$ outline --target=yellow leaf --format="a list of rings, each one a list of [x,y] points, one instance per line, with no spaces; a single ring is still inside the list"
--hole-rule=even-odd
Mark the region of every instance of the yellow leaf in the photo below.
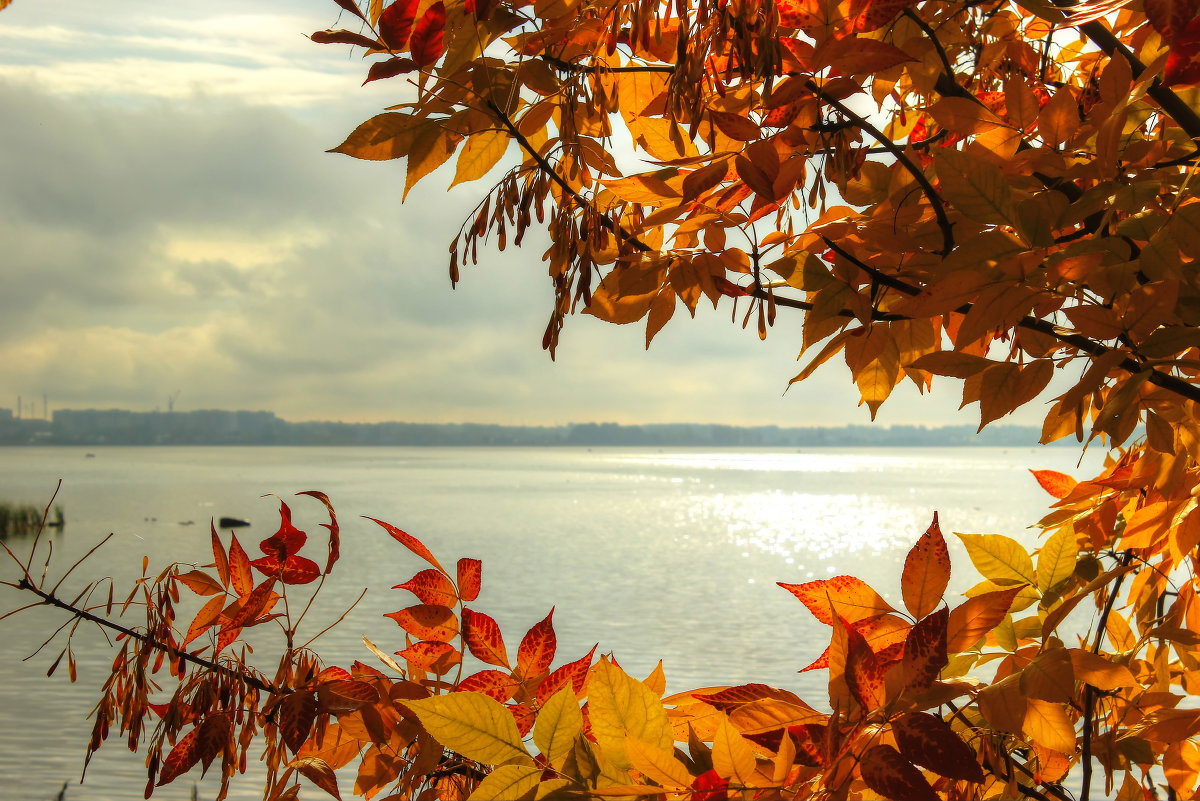
[[[812,723],[823,723],[826,719],[825,715],[808,706],[802,702],[798,704],[772,698],[756,699],[738,707],[730,713],[729,720],[736,729],[746,735],[757,734],[778,730],[788,726]]]
[[[424,127],[413,144],[408,156],[406,180],[402,200],[406,197],[410,189],[419,181],[447,161],[456,147],[458,138],[436,126]]]
[[[749,744],[727,720],[719,726],[713,741],[712,760],[714,769],[719,776],[743,787],[753,786],[753,779],[756,767],[755,757]]]
[[[513,765],[505,765],[496,769],[481,782],[470,796],[468,801],[517,801],[524,798],[539,784],[543,770],[537,767]]]
[[[401,113],[390,112],[375,116],[359,125],[343,143],[330,151],[345,154],[359,159],[380,161],[400,158],[406,156],[420,134],[436,125],[428,120]]]
[[[1069,88],[1062,86],[1041,109],[1038,116],[1039,133],[1046,144],[1052,147],[1067,141],[1080,126],[1079,107]]]
[[[659,660],[658,664],[647,678],[642,682],[661,699],[666,689],[666,680],[662,660]]]
[[[1044,593],[1068,578],[1073,574],[1078,552],[1078,547],[1073,528],[1065,527],[1060,529],[1048,539],[1039,551],[1037,563],[1037,586]]]
[[[1018,219],[1009,184],[999,167],[984,160],[953,149],[943,149],[935,154],[935,169],[944,195],[949,202],[965,216],[977,222],[988,224],[1002,224],[1017,227]]]
[[[1026,710],[1022,730],[1039,745],[1050,750],[1068,754],[1074,753],[1076,741],[1074,727],[1067,716],[1062,704],[1049,702],[1029,697],[1026,701]]]
[[[430,698],[402,701],[403,705],[416,714],[424,728],[439,742],[469,759],[491,765],[496,765],[518,759],[528,760],[529,756],[522,743],[514,718],[505,706],[484,694],[472,692],[455,692]]]
[[[460,153],[456,167],[456,174],[451,187],[460,183],[476,180],[482,177],[495,166],[507,149],[509,138],[508,133],[498,130],[489,130],[474,135],[469,138]]]
[[[557,766],[573,749],[576,736],[582,731],[583,720],[578,701],[572,688],[568,685],[553,695],[539,711],[532,734],[535,745],[551,764]]]
[[[632,737],[626,737],[626,751],[633,768],[641,773],[647,778],[665,787],[676,788],[687,788],[692,784],[693,778],[684,764],[671,752],[648,745],[640,740]]]
[[[588,680],[589,716],[597,743],[607,756],[618,767],[626,769],[632,766],[625,752],[625,736],[629,735],[659,749],[670,750],[674,743],[667,715],[659,698],[641,682],[630,677],[603,657],[593,670]]]
[[[1020,543],[1006,536],[995,534],[984,535],[970,534],[956,534],[964,544],[975,567],[983,576],[998,584],[1037,584],[1037,578],[1033,563],[1028,553]]]

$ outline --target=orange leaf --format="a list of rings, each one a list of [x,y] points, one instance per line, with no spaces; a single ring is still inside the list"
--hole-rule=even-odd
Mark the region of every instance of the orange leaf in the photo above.
[[[235,590],[239,596],[243,598],[252,592],[254,585],[250,561],[237,539],[236,535],[232,535],[232,540],[229,552],[229,563],[230,579]]]
[[[924,712],[915,712],[903,716],[893,722],[893,730],[901,755],[913,762],[948,778],[982,783],[985,778],[974,751],[940,717]]]
[[[481,561],[477,559],[465,558],[459,558],[457,565],[458,591],[461,601],[470,602],[476,600],[480,591],[481,583]]]
[[[413,593],[422,603],[452,607],[458,602],[458,596],[452,583],[444,574],[430,567],[419,572],[405,583],[393,586],[393,589],[403,589]]]
[[[987,593],[971,598],[950,612],[947,628],[947,652],[952,653],[959,653],[970,648],[980,639],[1002,621],[1008,612],[1017,593],[1027,585],[1022,584],[1017,586]]]
[[[487,669],[462,679],[454,689],[459,692],[478,692],[488,696],[501,703],[509,700],[520,686],[520,682],[511,675],[502,671]]]
[[[905,605],[911,614],[918,619],[925,617],[938,606],[949,582],[951,571],[951,565],[947,546],[939,526],[936,511],[932,523],[910,551],[905,561],[901,581],[901,589]]]
[[[275,582],[275,578],[267,578],[243,600],[237,612],[223,628],[218,638],[217,652],[222,650],[237,638],[242,628],[253,623],[265,609],[272,600],[272,589]]]
[[[340,801],[340,796],[336,776],[330,765],[320,758],[312,757],[305,757],[294,760],[290,765],[314,784]]]
[[[1063,705],[1032,698],[1026,698],[1026,711],[1022,728],[1025,733],[1039,745],[1050,750],[1065,753],[1075,753],[1076,737],[1074,727],[1067,715]]]
[[[720,131],[730,138],[739,141],[753,141],[759,138],[760,134],[759,126],[745,117],[738,114],[733,113],[710,110],[709,113],[713,123]]]
[[[218,620],[221,614],[226,596],[222,594],[209,600],[196,615],[189,627],[182,645],[185,647],[202,634]]]
[[[908,801],[937,801],[939,797],[919,770],[915,767],[894,748],[888,745],[875,745],[866,750],[862,755],[859,767],[864,781],[869,788],[889,799],[904,799]]]
[[[1063,473],[1051,470],[1029,470],[1044,490],[1054,497],[1061,499],[1067,497],[1078,483],[1074,478]]]
[[[294,692],[286,697],[279,704],[278,724],[284,743],[293,753],[297,753],[308,737],[316,716],[318,706],[316,694],[312,691]]]
[[[860,579],[850,576],[839,576],[796,585],[781,582],[777,583],[798,598],[821,623],[832,625],[835,614],[852,623],[894,612],[893,608],[868,585]]]
[[[390,535],[413,553],[432,565],[445,575],[448,575],[430,551],[416,538],[388,523],[377,519],[368,517],[367,519],[371,520],[385,529]]]
[[[510,668],[505,646],[499,627],[490,616],[463,608],[463,623],[464,639],[471,654],[484,663],[503,667]]]
[[[553,662],[556,649],[556,636],[552,626],[553,606],[545,619],[532,626],[519,644],[517,659],[517,673],[526,678],[534,678],[547,672]]]
[[[459,634],[459,622],[452,609],[442,605],[423,604],[412,606],[384,616],[394,620],[407,632],[417,639],[441,642],[447,642]]]
[[[421,641],[409,646],[396,654],[418,668],[442,675],[461,662],[461,656],[455,647],[445,642],[433,642]]]

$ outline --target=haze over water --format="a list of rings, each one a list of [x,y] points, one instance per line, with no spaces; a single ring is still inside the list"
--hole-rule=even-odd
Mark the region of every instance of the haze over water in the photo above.
[[[472,607],[495,617],[511,647],[553,606],[559,664],[581,657],[598,641],[598,652],[613,652],[630,675],[646,676],[662,658],[669,691],[756,681],[790,689],[819,706],[827,676],[823,671],[797,674],[827,646],[829,634],[777,581],[798,582],[844,574],[858,575],[899,605],[899,573],[905,554],[938,510],[954,561],[951,595],[979,581],[953,532],[1000,533],[1033,543],[1028,527],[1046,512],[1049,502],[1026,468],[1052,468],[1080,476],[1097,467],[1103,455],[1096,450],[1078,470],[1074,449],[929,448],[788,450],[437,448],[94,448],[94,459],[75,448],[4,448],[0,454],[5,500],[45,503],[60,476],[67,528],[54,537],[54,576],[111,530],[117,536],[78,571],[87,577],[116,576],[118,597],[140,571],[141,555],[149,555],[152,572],[171,560],[211,562],[208,520],[227,514],[254,522],[238,534],[249,553],[278,527],[278,495],[286,500],[311,539],[303,552],[323,564],[323,507],[296,492],[318,488],[330,496],[342,524],[342,559],[305,624],[312,635],[343,613],[364,586],[370,591],[345,621],[314,644],[330,665],[373,660],[360,641],[365,634],[388,652],[403,648],[403,631],[381,615],[415,603],[408,593],[392,589],[424,566],[363,515],[387,520],[419,538],[448,566],[462,555],[483,559],[483,592]],[[118,801],[140,797],[145,781],[144,757],[129,753],[115,735],[90,765],[86,785],[77,785],[90,725],[84,718],[95,702],[113,655],[98,632],[81,630],[74,644],[80,682],[70,686],[63,670],[48,680],[44,674],[62,644],[21,663],[63,619],[39,610],[1,622],[0,783],[6,798],[52,799],[67,780],[67,799]],[[155,791],[155,799],[188,799],[192,778]],[[234,788],[233,799],[261,798],[261,785],[249,776]],[[277,651],[263,640],[259,665],[272,665]],[[0,597],[6,611],[22,601],[7,590]],[[352,779],[343,779],[343,796],[349,796]]]

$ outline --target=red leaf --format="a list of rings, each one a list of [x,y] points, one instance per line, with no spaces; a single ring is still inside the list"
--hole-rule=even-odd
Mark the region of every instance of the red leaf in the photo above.
[[[728,781],[720,777],[714,768],[696,777],[691,786],[693,801],[726,801],[728,797]]]
[[[379,19],[379,28],[382,40],[388,48],[394,51],[402,50],[408,41],[420,0],[396,0],[383,11]]]
[[[197,735],[197,750],[199,759],[205,772],[216,757],[224,752],[229,745],[229,738],[231,731],[230,719],[224,714],[214,714],[204,719],[198,728]]]
[[[938,801],[939,797],[919,770],[890,745],[875,745],[865,751],[861,757],[860,768],[863,780],[869,788],[889,799],[905,799],[905,801]]]
[[[198,761],[199,755],[197,748],[198,728],[194,728],[180,739],[163,762],[157,785],[162,786],[169,783],[179,776],[191,769]]]
[[[866,583],[852,576],[838,576],[828,579],[818,580],[797,585],[782,583],[778,584],[794,594],[821,623],[832,625],[835,614],[853,623],[896,611]]]
[[[1147,18],[1151,24],[1162,36],[1165,42],[1170,43],[1186,30],[1189,24],[1196,16],[1200,0],[1144,0],[1143,6]]]
[[[339,679],[325,684],[319,687],[324,692],[335,696],[342,701],[342,705],[354,709],[367,704],[372,704],[379,700],[379,691],[369,682],[356,679]]]
[[[193,570],[187,573],[176,575],[177,579],[198,595],[205,596],[223,592],[223,588],[220,583],[204,572],[197,570]]]
[[[274,557],[265,557],[252,561],[251,565],[265,575],[277,577],[285,584],[292,585],[310,583],[321,575],[320,569],[316,563],[304,557],[293,555],[288,557],[286,563],[281,563]]]
[[[819,4],[817,0],[779,0],[776,4],[779,14],[781,27],[797,29],[804,28],[818,22],[818,12]]]
[[[556,649],[556,636],[552,626],[553,606],[545,618],[530,628],[519,645],[517,659],[517,672],[524,678],[533,678],[546,673],[553,662]]]
[[[403,589],[412,593],[425,604],[435,604],[451,607],[457,603],[458,597],[453,585],[445,575],[433,569],[424,569],[403,584],[395,585],[392,589]]]
[[[752,683],[727,688],[717,692],[708,694],[700,693],[692,693],[692,697],[727,713],[753,701],[767,699],[775,699],[794,704],[800,700],[792,693],[762,684]]]
[[[560,689],[570,682],[577,697],[582,696],[593,657],[597,647],[595,644],[585,657],[557,668],[548,675],[539,685],[536,694],[538,704],[543,705]]]
[[[759,138],[761,134],[759,126],[752,121],[741,115],[728,112],[723,112],[710,109],[709,114],[714,125],[729,138],[740,141],[753,141]]]
[[[440,57],[444,51],[443,42],[443,32],[446,20],[444,3],[440,0],[427,9],[413,29],[410,44],[410,50],[413,61],[421,68],[433,65]]]
[[[893,730],[901,755],[913,762],[948,778],[982,783],[985,778],[974,751],[940,717],[924,712],[916,712],[902,716],[893,722]]]
[[[353,0],[333,0],[337,5],[343,9],[353,14],[365,22],[367,21],[361,10],[357,6]]]
[[[413,71],[417,66],[412,59],[405,57],[396,57],[387,60],[373,63],[369,69],[368,76],[364,81],[362,85],[378,80],[390,78]]]
[[[377,519],[368,517],[368,518],[382,527],[395,539],[416,555],[428,562],[445,575],[448,575],[430,551],[416,538],[388,523]]]
[[[1031,472],[1042,488],[1055,498],[1061,499],[1068,496],[1078,483],[1074,478],[1063,473],[1051,470],[1031,470]]]
[[[210,525],[212,544],[217,571],[223,586],[228,588],[230,580],[230,573],[229,562],[224,548],[215,529],[215,525],[210,520]]]
[[[505,702],[511,698],[520,685],[519,681],[509,674],[501,671],[488,669],[479,672],[465,678],[459,682],[455,689],[460,692],[478,692],[488,696],[501,703]]]
[[[868,32],[876,30],[888,24],[906,8],[913,4],[914,0],[852,0],[851,7],[851,13],[854,23],[854,30],[858,32]]]
[[[842,620],[847,634],[847,652],[844,675],[849,689],[864,710],[872,710],[881,706],[884,700],[884,678],[883,671],[874,653],[863,637],[851,623]]]
[[[254,587],[250,561],[237,539],[236,535],[232,535],[232,540],[229,552],[229,565],[230,579],[233,587],[239,597],[244,597],[251,593]]]
[[[918,540],[907,556],[902,573],[901,586],[904,603],[913,616],[919,619],[927,615],[940,604],[951,575],[951,564],[947,546],[938,524],[936,511],[933,520],[927,531]]]
[[[307,540],[306,533],[298,529],[292,524],[290,507],[281,501],[280,515],[281,519],[280,527],[276,533],[260,542],[260,549],[264,555],[275,558],[282,562],[292,555],[297,553]]]
[[[363,35],[346,30],[324,30],[315,32],[309,36],[311,41],[320,44],[329,44],[333,43],[346,44],[364,47],[368,49],[378,48],[378,42]]]
[[[471,602],[477,599],[481,586],[481,561],[477,559],[465,558],[459,558],[457,565],[458,589],[460,598],[465,602]]]
[[[536,715],[531,709],[526,706],[519,704],[510,704],[506,706],[517,724],[518,732],[523,739],[531,730],[535,722]]]
[[[505,647],[499,627],[490,616],[463,608],[463,621],[464,639],[471,654],[484,663],[504,667],[510,667]]]
[[[461,656],[455,647],[447,643],[422,641],[409,646],[397,654],[420,669],[429,671],[439,675],[444,674],[461,662]]]
[[[315,692],[308,691],[293,693],[285,697],[279,704],[279,727],[284,743],[293,753],[297,753],[308,737],[316,716],[318,705]]]
[[[948,664],[947,645],[947,627],[949,616],[948,607],[942,607],[914,625],[905,639],[903,656],[904,670],[908,687],[918,691],[930,686],[937,678],[942,668]]]
[[[1191,85],[1200,82],[1200,18],[1191,21],[1171,46],[1164,70],[1163,86]]]
[[[451,609],[445,606],[427,604],[414,606],[386,615],[396,621],[402,628],[416,639],[443,642],[447,642],[459,634],[458,620]]]
[[[328,556],[324,573],[328,574],[340,557],[340,528],[333,507],[326,493],[315,491],[305,491],[297,494],[313,497],[321,502],[326,508],[330,518],[330,523],[321,525],[329,531]]]

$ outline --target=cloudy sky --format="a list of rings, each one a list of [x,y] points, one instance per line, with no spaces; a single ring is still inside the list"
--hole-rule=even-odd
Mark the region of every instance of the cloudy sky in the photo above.
[[[403,163],[364,163],[326,152],[360,122],[401,97],[394,81],[362,87],[363,63],[346,48],[311,44],[303,35],[336,24],[339,11],[331,0],[178,3],[72,0],[17,0],[0,15],[0,375],[0,408],[49,397],[50,407],[162,409],[177,391],[176,409],[268,409],[287,419],[458,421],[541,424],[588,421],[819,425],[868,422],[844,365],[831,365],[813,379],[783,392],[798,368],[799,320],[783,314],[766,342],[730,323],[729,307],[701,309],[693,321],[679,314],[645,352],[643,326],[612,327],[585,316],[570,320],[555,363],[539,347],[551,301],[537,239],[520,252],[488,253],[453,292],[447,278],[447,245],[481,189],[469,186],[446,192],[449,174],[431,175],[400,205]],[[903,386],[878,415],[882,424],[977,422],[975,407],[958,413],[958,382],[943,382],[929,398]],[[1017,421],[1037,422],[1035,410]]]

